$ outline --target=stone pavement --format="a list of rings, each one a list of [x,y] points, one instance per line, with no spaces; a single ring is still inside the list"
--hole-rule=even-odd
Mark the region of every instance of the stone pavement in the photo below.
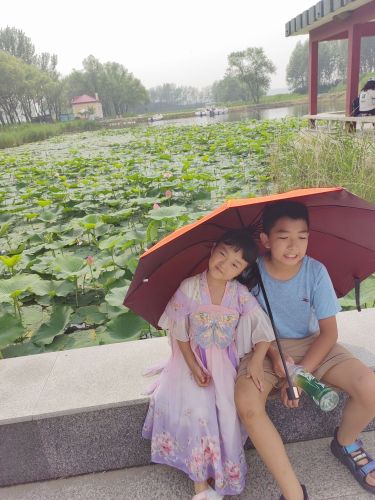
[[[0,500],[189,500],[193,493],[192,484],[182,472],[160,465],[151,465],[85,475],[55,480],[8,487],[0,489]],[[324,438],[305,442],[287,444],[287,451],[299,477],[307,486],[310,500],[373,500],[374,496],[362,489],[347,470],[331,453],[329,449],[330,439]],[[250,470],[245,491],[238,497],[225,497],[235,500],[278,500],[280,495],[275,484],[254,450],[249,450],[246,455]],[[375,456],[375,430],[361,435],[367,450]]]

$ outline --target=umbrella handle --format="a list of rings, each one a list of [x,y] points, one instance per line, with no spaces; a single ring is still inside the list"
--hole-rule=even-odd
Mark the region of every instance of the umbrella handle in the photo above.
[[[257,271],[259,284],[261,288],[265,301],[268,314],[270,319],[278,349],[282,362],[286,376],[287,384],[288,382],[287,394],[289,400],[299,400],[299,393],[297,387],[293,385],[292,381],[289,374],[282,347],[280,342],[280,338],[275,325],[272,312],[270,306],[261,275],[259,268],[255,263]]]

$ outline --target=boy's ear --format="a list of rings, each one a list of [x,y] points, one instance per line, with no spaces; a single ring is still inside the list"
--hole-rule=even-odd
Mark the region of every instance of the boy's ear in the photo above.
[[[263,246],[267,249],[269,249],[270,248],[269,239],[268,235],[266,233],[262,232],[261,232],[259,236],[260,236],[260,240]]]

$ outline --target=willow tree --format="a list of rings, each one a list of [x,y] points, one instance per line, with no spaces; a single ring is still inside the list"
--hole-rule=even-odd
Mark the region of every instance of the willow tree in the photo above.
[[[276,67],[270,59],[265,55],[263,48],[257,47],[250,47],[245,50],[231,53],[228,57],[228,61],[229,67],[226,73],[232,77],[236,77],[242,82],[246,88],[250,99],[255,103],[259,103],[261,96],[266,94],[270,86],[271,80],[271,75],[276,72]]]

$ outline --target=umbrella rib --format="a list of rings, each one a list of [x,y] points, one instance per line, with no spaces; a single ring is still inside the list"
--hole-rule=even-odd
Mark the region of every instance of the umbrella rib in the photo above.
[[[235,209],[238,218],[241,224],[242,228],[245,228],[246,226],[243,220],[240,212],[238,208],[236,208],[236,211]]]

